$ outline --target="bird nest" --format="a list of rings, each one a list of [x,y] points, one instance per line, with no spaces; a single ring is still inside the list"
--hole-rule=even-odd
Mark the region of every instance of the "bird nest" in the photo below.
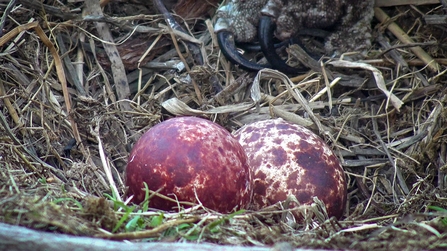
[[[58,233],[98,238],[92,243],[109,239],[142,242],[146,245],[165,244],[175,249],[178,242],[200,243],[194,249],[200,250],[210,244],[265,247],[275,245],[276,250],[291,250],[295,248],[384,250],[445,248],[447,223],[446,162],[447,156],[446,127],[447,119],[446,76],[445,19],[444,10],[438,2],[426,0],[424,5],[411,5],[422,1],[376,1],[375,16],[373,23],[373,45],[363,61],[349,61],[349,54],[336,59],[324,57],[304,75],[286,75],[268,68],[252,74],[228,63],[220,53],[213,30],[215,5],[208,3],[199,12],[173,16],[185,31],[180,31],[166,22],[166,16],[155,14],[152,4],[140,2],[54,1],[13,0],[0,2],[2,12],[0,44],[0,129],[0,222],[28,227],[17,231],[40,230],[53,233],[48,238],[60,238]],[[258,211],[238,211],[231,214],[220,214],[198,205],[175,212],[164,212],[149,208],[147,204],[134,205],[126,201],[123,179],[129,150],[140,135],[163,119],[184,115],[205,117],[233,131],[250,122],[277,117],[305,126],[320,135],[329,144],[341,161],[348,179],[348,198],[344,216],[340,219],[328,218],[320,201],[293,209],[300,214],[290,214],[289,200]],[[292,46],[288,50],[292,62],[300,50]],[[1,225],[3,235],[8,235],[7,225]],[[24,244],[10,236],[18,247]],[[199,64],[196,59],[198,54],[205,60]],[[45,240],[32,240],[41,245]]]

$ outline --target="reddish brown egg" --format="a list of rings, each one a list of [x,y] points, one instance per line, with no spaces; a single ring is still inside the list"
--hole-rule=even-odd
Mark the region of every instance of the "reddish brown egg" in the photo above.
[[[144,200],[145,194],[143,181],[147,183],[149,189],[155,191],[161,188],[160,193],[177,200],[198,203],[197,199],[206,207],[224,213],[230,212],[236,209],[246,208],[249,204],[252,196],[251,174],[248,164],[246,155],[242,147],[234,137],[226,130],[220,126],[208,120],[194,117],[180,117],[167,120],[149,129],[137,142],[131,151],[126,169],[126,183],[129,195],[134,195],[134,202],[139,203]],[[150,199],[150,207],[165,210],[176,210],[177,204],[156,196]]]
[[[274,119],[252,123],[245,126],[234,133],[246,151],[253,174],[253,203],[254,209],[260,209],[287,199],[287,195],[294,195],[302,205],[314,203],[312,197],[316,196],[325,203],[329,216],[342,217],[347,195],[347,186],[343,169],[339,161],[333,152],[323,140],[311,131],[301,126],[289,123],[281,119]]]

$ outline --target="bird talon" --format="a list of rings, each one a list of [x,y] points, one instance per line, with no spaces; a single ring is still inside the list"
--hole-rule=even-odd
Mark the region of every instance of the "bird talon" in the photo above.
[[[284,41],[296,36],[302,29],[331,29],[331,33],[325,38],[325,54],[330,55],[335,52],[360,51],[366,51],[371,44],[370,23],[373,16],[374,0],[361,1],[351,0],[311,0],[307,1],[299,0],[233,0],[218,9],[218,19],[215,25],[215,32],[217,33],[219,45],[225,57],[231,62],[239,65],[244,69],[256,71],[266,67],[270,67],[288,73],[295,74],[300,72],[304,69],[291,67],[277,54],[273,42],[273,36]],[[242,56],[237,50],[235,43],[252,43],[258,40],[262,51],[269,64],[261,65],[252,62]]]
[[[276,26],[271,17],[267,16],[262,16],[260,19],[258,33],[260,46],[263,53],[267,60],[270,64],[275,66],[275,69],[285,73],[294,74],[305,71],[305,69],[299,68],[295,68],[288,65],[285,60],[283,60],[277,53],[273,41],[273,37]]]
[[[250,71],[258,71],[264,68],[270,68],[270,65],[264,65],[258,64],[248,60],[240,54],[235,45],[234,37],[230,31],[225,30],[221,30],[217,32],[217,37],[218,43],[223,55],[232,63],[239,66],[243,69]]]

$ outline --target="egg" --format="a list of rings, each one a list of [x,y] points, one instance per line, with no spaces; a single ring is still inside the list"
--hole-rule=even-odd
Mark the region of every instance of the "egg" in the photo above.
[[[287,122],[282,119],[271,119],[246,125],[239,129],[234,134],[246,151],[253,174],[253,207],[257,210],[287,199],[288,195],[294,195],[300,203],[310,205],[313,201],[313,196],[317,196],[325,204],[329,216],[342,217],[347,197],[347,187],[345,175],[340,162],[328,145],[318,136],[304,127]]]
[[[246,155],[243,148],[230,132],[215,123],[205,119],[194,117],[180,117],[167,120],[152,127],[137,141],[131,151],[126,169],[125,181],[128,188],[128,195],[133,195],[133,202],[140,203],[145,199],[144,181],[150,190],[156,191],[170,198],[188,202],[199,203],[208,208],[219,212],[226,213],[239,209],[247,208],[250,202],[252,194],[252,178]],[[149,206],[155,208],[163,210],[178,210],[177,203],[169,201],[158,196],[150,198]]]

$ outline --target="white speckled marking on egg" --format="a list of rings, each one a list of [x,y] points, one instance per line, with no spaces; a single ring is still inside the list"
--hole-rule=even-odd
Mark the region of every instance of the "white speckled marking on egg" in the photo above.
[[[303,204],[309,204],[313,202],[312,197],[316,196],[326,204],[329,215],[338,217],[342,215],[347,195],[344,172],[338,159],[326,143],[319,137],[308,129],[285,121],[281,119],[274,119],[254,123],[244,126],[234,134],[246,151],[253,174],[254,186],[253,205],[256,210],[286,199],[288,195],[294,195]]]
[[[251,171],[249,168],[246,155],[242,147],[234,137],[224,128],[208,120],[194,117],[178,117],[163,122],[149,129],[137,142],[131,151],[128,164],[126,168],[126,184],[129,188],[128,195],[134,195],[134,202],[139,203],[144,200],[145,195],[143,182],[147,183],[149,189],[155,191],[161,189],[160,193],[180,201],[197,202],[197,198],[207,207],[223,213],[231,212],[235,209],[247,208],[250,202],[252,193]],[[178,205],[158,197],[152,197],[149,206],[164,210],[172,210]]]

